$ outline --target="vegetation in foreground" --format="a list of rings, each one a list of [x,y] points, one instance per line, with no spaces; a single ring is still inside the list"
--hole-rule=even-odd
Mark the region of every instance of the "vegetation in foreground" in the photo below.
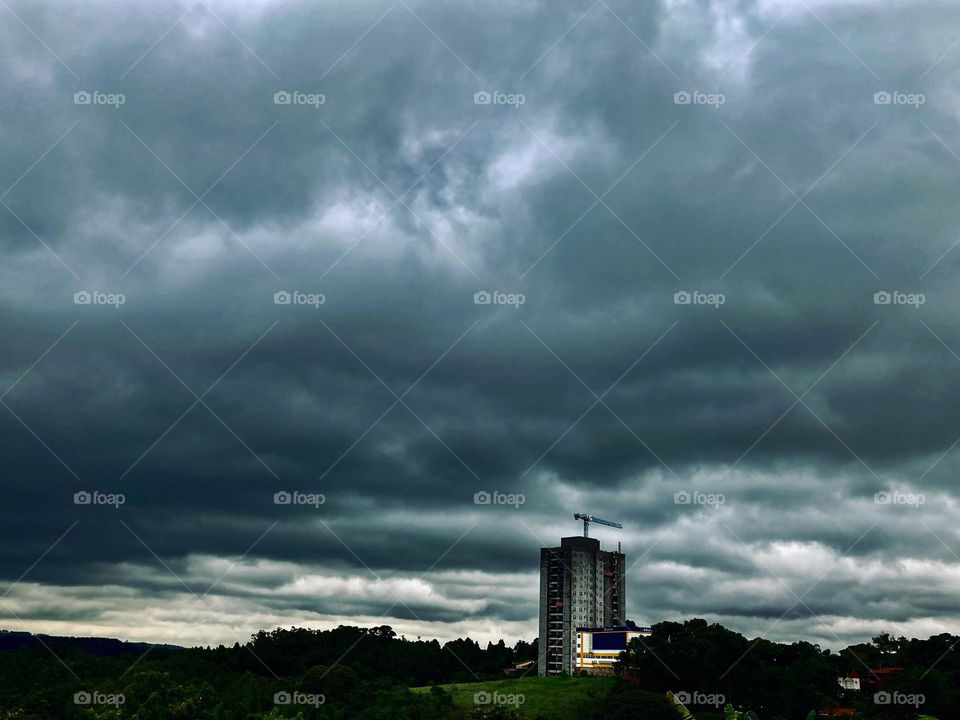
[[[811,713],[834,708],[834,716],[870,720],[916,720],[925,714],[945,720],[960,719],[960,653],[954,651],[960,639],[947,633],[924,640],[877,636],[872,642],[853,645],[836,654],[804,641],[787,645],[760,639],[751,640],[722,626],[697,618],[683,623],[667,622],[654,625],[652,637],[633,641],[619,663],[620,674],[634,679],[639,688],[657,692],[671,690],[700,700],[689,705],[697,720],[704,720],[722,704],[729,702],[734,710],[752,710],[760,720],[803,720]],[[837,677],[858,677],[862,690],[840,690]]]
[[[549,718],[553,720],[579,720],[590,715],[605,701],[616,681],[611,677],[539,677],[534,674],[515,679],[504,679],[479,682],[447,684],[438,687],[449,695],[454,706],[468,712],[475,710],[489,710],[492,705],[499,704],[515,710],[520,718]],[[432,691],[430,687],[413,688],[414,692],[423,693]]]
[[[445,693],[464,717],[473,720],[678,720],[663,694],[644,691],[631,682],[625,682],[613,677],[528,677],[414,688],[415,693]],[[701,720],[715,720],[711,716]]]
[[[537,658],[536,642],[507,647],[502,642],[482,648],[469,638],[446,643],[399,638],[387,625],[375,628],[342,627],[328,631],[293,629],[258,633],[247,644],[228,647],[184,649],[159,648],[96,654],[87,646],[54,642],[0,652],[0,720],[369,720],[680,720],[664,695],[668,690],[691,697],[687,707],[697,720],[725,720],[724,705],[745,720],[806,720],[811,712],[834,706],[848,707],[856,720],[918,720],[924,714],[944,720],[960,719],[960,654],[951,651],[960,639],[946,634],[921,641],[885,636],[833,653],[807,643],[781,644],[747,638],[702,620],[654,625],[653,636],[635,643],[620,657],[620,678],[570,678],[504,677],[503,669],[514,663]],[[915,703],[874,703],[872,668],[898,669],[882,675],[882,691]],[[837,676],[858,672],[867,690],[859,693],[839,691]]]

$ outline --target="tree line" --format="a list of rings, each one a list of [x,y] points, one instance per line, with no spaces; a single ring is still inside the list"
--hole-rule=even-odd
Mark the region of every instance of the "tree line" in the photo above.
[[[469,638],[446,642],[398,637],[390,626],[367,628],[343,626],[330,630],[295,628],[258,632],[246,644],[188,649],[130,647],[129,651],[91,652],[97,645],[60,642],[53,638],[0,653],[0,720],[278,720],[283,717],[304,720],[511,720],[518,710],[500,707],[458,708],[440,685],[504,679],[504,670],[520,662],[537,659],[537,642],[480,644]],[[947,720],[960,717],[960,637],[944,634],[924,640],[880,636],[836,653],[807,642],[787,644],[748,638],[723,626],[698,619],[655,624],[651,636],[632,641],[617,663],[618,680],[576,714],[584,720],[677,720],[678,714],[664,696],[669,691],[682,698],[696,720],[720,720],[726,703],[738,711],[752,711],[759,720],[800,720],[828,708],[846,707],[858,718],[873,720],[912,720],[925,715]],[[862,683],[859,691],[841,689],[837,678],[857,676]],[[528,719],[556,720],[548,710]],[[436,686],[431,692],[413,693],[409,687]],[[877,702],[876,693],[887,693],[890,702]]]

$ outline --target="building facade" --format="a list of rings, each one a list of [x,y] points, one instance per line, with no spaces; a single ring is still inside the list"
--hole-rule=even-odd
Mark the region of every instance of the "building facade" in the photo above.
[[[861,691],[861,681],[859,676],[854,671],[848,675],[838,677],[839,686],[844,690]]]
[[[652,629],[648,627],[630,626],[613,627],[576,627],[577,641],[574,668],[576,672],[597,675],[613,674],[614,665],[622,651],[626,650],[630,641],[636,638],[648,637],[652,635]]]
[[[625,557],[620,551],[602,551],[598,539],[577,536],[562,538],[560,547],[541,548],[540,561],[540,594],[538,671],[540,675],[574,674],[577,669],[578,627],[618,627],[624,625],[625,611]]]

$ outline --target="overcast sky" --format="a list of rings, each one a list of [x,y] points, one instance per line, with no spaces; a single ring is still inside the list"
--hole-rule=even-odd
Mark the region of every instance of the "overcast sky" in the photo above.
[[[960,222],[960,7],[951,2],[824,0],[535,1],[148,2],[0,0],[0,400],[2,628],[186,644],[230,643],[279,625],[389,624],[408,636],[529,639],[536,635],[538,548],[582,531],[572,512],[589,512],[624,523],[623,531],[593,527],[606,548],[621,542],[628,559],[628,616],[642,624],[701,615],[750,635],[839,647],[884,631],[911,636],[957,631],[960,555],[957,522]]]

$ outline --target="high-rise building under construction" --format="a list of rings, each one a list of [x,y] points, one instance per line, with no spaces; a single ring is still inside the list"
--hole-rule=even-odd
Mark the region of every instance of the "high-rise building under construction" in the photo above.
[[[619,551],[601,551],[599,539],[575,536],[563,538],[559,547],[548,547],[540,549],[540,587],[538,671],[540,675],[574,674],[577,667],[578,628],[606,628],[623,626],[625,622],[625,555]]]

